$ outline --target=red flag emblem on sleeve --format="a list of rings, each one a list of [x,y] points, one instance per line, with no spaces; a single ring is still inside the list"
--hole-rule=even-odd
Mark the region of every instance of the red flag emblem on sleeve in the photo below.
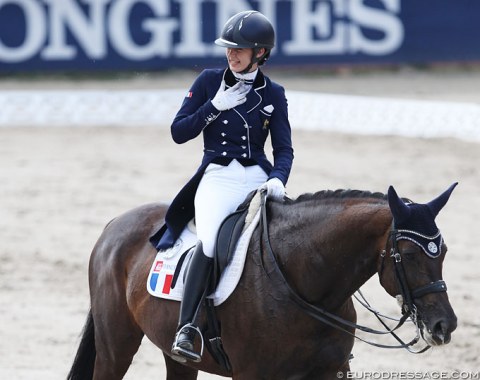
[[[192,91],[190,91],[187,93],[187,97],[190,98],[191,98],[193,94]]]

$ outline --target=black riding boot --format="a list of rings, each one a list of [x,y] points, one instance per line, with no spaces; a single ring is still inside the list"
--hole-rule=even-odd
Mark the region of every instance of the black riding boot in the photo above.
[[[192,361],[197,362],[201,362],[201,355],[193,351],[195,334],[200,332],[194,324],[196,314],[205,292],[212,269],[213,259],[204,255],[201,241],[199,241],[194,252],[187,274],[184,286],[183,297],[181,304],[179,321],[175,338],[171,351],[174,356],[179,356]]]

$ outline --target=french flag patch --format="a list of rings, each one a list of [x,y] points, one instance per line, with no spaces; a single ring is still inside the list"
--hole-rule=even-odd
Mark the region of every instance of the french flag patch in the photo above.
[[[167,274],[161,275],[162,269],[164,265],[164,261],[156,261],[150,280],[150,287],[155,291],[158,286],[162,286],[162,293],[167,295],[170,293],[172,280],[173,280],[173,274]],[[163,287],[161,284],[163,278]]]
[[[186,97],[191,98],[192,98],[193,94],[192,91],[190,91],[188,92]]]

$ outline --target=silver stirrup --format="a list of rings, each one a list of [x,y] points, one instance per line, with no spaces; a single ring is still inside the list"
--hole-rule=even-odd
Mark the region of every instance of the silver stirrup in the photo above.
[[[191,323],[188,323],[181,327],[176,333],[173,345],[171,352],[172,352],[172,358],[177,361],[184,363],[189,359],[195,362],[200,362],[203,355],[204,345],[204,341],[203,336],[199,328],[195,326]],[[201,343],[201,348],[200,353],[198,358],[196,357],[199,354],[194,353],[196,356],[192,357],[188,351],[177,345],[177,341],[178,337],[182,332],[186,328],[190,328],[196,331],[196,334],[200,335]]]

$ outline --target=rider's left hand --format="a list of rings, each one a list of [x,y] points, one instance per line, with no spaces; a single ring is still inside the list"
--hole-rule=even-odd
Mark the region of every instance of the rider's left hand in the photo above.
[[[267,197],[279,200],[283,199],[285,195],[285,187],[281,180],[277,178],[271,178],[266,182],[259,187],[259,190],[262,191],[262,190],[267,191]]]

